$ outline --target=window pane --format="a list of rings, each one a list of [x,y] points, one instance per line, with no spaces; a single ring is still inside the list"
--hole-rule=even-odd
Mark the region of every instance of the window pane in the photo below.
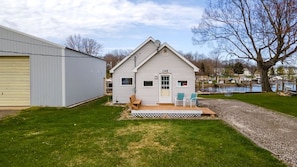
[[[179,80],[177,84],[177,86],[184,87],[188,86],[187,81],[185,81]]]
[[[132,78],[122,78],[122,85],[132,85]]]
[[[153,86],[153,81],[144,81],[144,86]]]

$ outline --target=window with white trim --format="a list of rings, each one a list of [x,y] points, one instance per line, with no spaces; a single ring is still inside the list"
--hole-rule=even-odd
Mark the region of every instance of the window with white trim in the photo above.
[[[152,87],[153,85],[153,81],[143,81],[143,86],[146,87]]]
[[[188,81],[186,80],[178,80],[177,82],[177,86],[180,87],[187,87],[188,85]]]
[[[126,86],[128,86],[133,84],[133,79],[131,78],[121,78],[121,85]]]

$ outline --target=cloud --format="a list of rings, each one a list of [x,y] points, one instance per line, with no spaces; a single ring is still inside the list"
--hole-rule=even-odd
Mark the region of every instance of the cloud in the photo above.
[[[96,0],[94,1],[78,0],[11,0],[2,2],[0,14],[0,24],[34,35],[44,38],[59,38],[64,39],[68,36],[77,33],[84,35],[97,33],[104,34],[118,33],[126,29],[139,25],[148,26],[165,27],[169,29],[187,29],[196,23],[201,17],[203,9],[197,6],[183,6],[176,4],[158,4],[157,2],[149,1],[139,1],[117,0]]]

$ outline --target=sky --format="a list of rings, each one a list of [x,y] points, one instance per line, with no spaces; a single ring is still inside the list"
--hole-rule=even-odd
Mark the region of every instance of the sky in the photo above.
[[[114,50],[123,49],[134,49],[147,39],[148,37],[152,37],[162,43],[166,42],[176,50],[184,53],[195,52],[208,55],[211,49],[206,46],[193,45],[192,40],[193,35],[191,31],[192,27],[198,24],[202,16],[207,0],[10,0],[1,2],[0,19],[0,24],[7,27],[50,41],[61,45],[65,45],[66,38],[75,34],[79,34],[83,37],[94,39],[103,46],[102,56]]]

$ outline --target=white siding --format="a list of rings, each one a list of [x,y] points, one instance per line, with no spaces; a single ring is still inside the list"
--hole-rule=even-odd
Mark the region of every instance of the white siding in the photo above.
[[[121,83],[121,79],[122,77],[129,78],[133,78],[133,83],[134,81],[134,73],[130,72],[131,73],[127,73],[121,74],[117,72],[115,72],[112,77],[113,79],[113,90],[112,97],[113,103],[128,103],[129,101],[129,95],[130,97],[133,93],[134,95],[134,84],[130,86],[122,86]]]
[[[157,75],[159,71],[157,69],[145,72],[144,73],[145,69],[144,68],[143,72],[138,72],[137,77],[138,81],[137,84],[137,96],[142,99],[142,104],[145,105],[155,105],[158,103],[159,89],[159,79],[155,79],[154,77],[156,73]],[[143,81],[153,81],[153,86],[151,87],[144,87],[143,85]]]
[[[166,55],[163,54],[162,50],[157,54],[153,57],[140,68],[137,73],[137,80],[140,82],[137,82],[137,96],[143,100],[143,105],[155,105],[158,103],[159,91],[159,78],[155,80],[155,75],[159,76],[162,72],[162,69],[166,69],[171,74],[172,102],[174,104],[174,99],[177,93],[181,92],[185,93],[186,97],[189,97],[191,93],[195,92],[195,74],[192,67],[187,64],[171,51],[167,49],[168,51]],[[154,87],[143,87],[143,80],[150,80],[154,81]],[[188,81],[188,87],[177,87],[177,80],[184,80]]]
[[[149,55],[150,55],[157,50],[157,48],[153,42],[151,41],[149,41],[149,42],[137,51],[132,57],[136,56],[137,57],[136,60],[136,66],[143,62],[148,56]],[[132,70],[134,67],[133,65],[133,67]]]
[[[104,96],[104,80],[106,73],[106,63],[104,60],[86,55],[72,50],[66,49],[65,56],[65,74],[66,78],[65,83],[66,93],[65,91],[66,97],[66,106],[67,106],[100,96]]]
[[[62,66],[61,61],[61,57],[47,56],[31,56],[31,105],[34,106],[62,106],[62,77],[61,68]]]
[[[161,46],[162,50],[161,50],[148,60],[149,56],[156,52],[157,47],[155,45],[153,41],[149,41],[141,47],[136,50],[129,58],[123,60],[121,65],[114,69],[113,77],[113,103],[129,103],[129,98],[136,90],[136,97],[142,99],[142,105],[157,105],[161,100],[159,102],[159,87],[160,81],[159,77],[162,73],[162,70],[168,70],[171,78],[171,99],[165,101],[169,101],[174,104],[174,99],[177,93],[181,92],[185,93],[186,97],[189,98],[191,93],[195,92],[195,73],[194,71],[198,69],[186,60],[181,57],[171,48]],[[121,86],[121,78],[123,77],[133,78],[133,85],[129,86]],[[180,80],[183,81],[187,81],[188,86],[182,87],[177,86],[177,82]],[[143,81],[153,81],[153,86],[149,87],[143,87]],[[136,73],[133,72],[133,68],[137,67]],[[167,52],[165,54],[163,49],[166,48]],[[136,55],[136,65],[134,59],[134,58]],[[135,84],[136,79],[136,86]]]
[[[134,73],[132,70],[139,64],[149,55],[153,53],[157,48],[152,41],[150,41],[131,56],[128,60],[115,70],[115,71],[112,76],[113,80],[113,103],[127,103],[129,102],[129,98],[133,93],[134,95]],[[122,86],[121,83],[121,79],[122,77],[133,78],[133,85],[131,86]],[[135,65],[134,58],[136,55],[136,66]]]

